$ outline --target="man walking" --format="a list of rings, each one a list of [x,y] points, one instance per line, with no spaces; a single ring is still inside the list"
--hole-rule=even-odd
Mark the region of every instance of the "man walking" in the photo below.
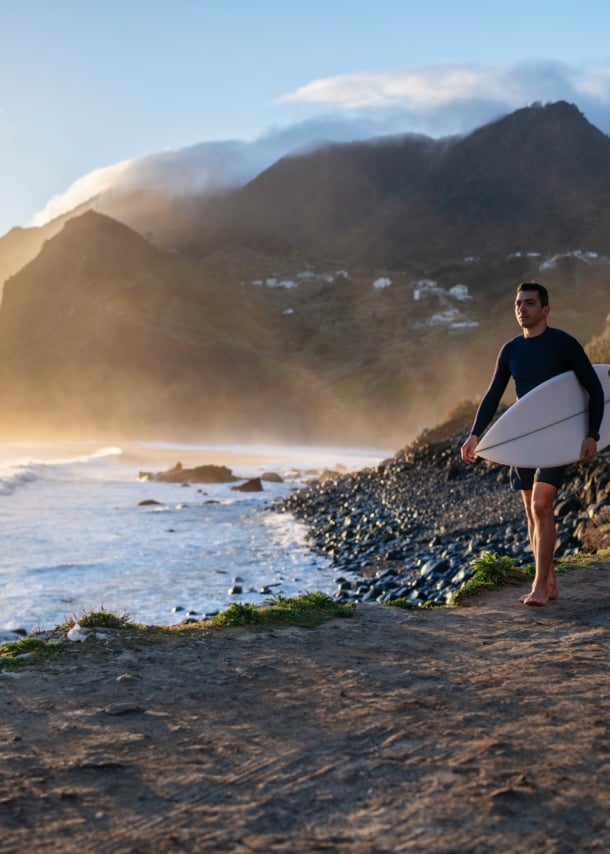
[[[562,330],[547,326],[547,318],[550,310],[548,292],[544,286],[533,282],[518,284],[515,305],[516,318],[524,333],[507,342],[500,351],[491,383],[478,409],[471,433],[461,449],[462,460],[473,463],[478,439],[494,416],[511,376],[514,380],[517,397],[522,396],[540,384],[561,373],[572,370],[589,395],[588,433],[583,439],[579,461],[586,462],[595,457],[604,407],[604,393],[598,378],[583,348],[577,340]],[[529,539],[535,558],[535,576],[531,592],[520,599],[526,606],[543,606],[559,595],[553,561],[556,539],[556,529],[553,511],[553,504],[567,466],[551,468],[511,468],[511,484],[521,491],[527,519]]]

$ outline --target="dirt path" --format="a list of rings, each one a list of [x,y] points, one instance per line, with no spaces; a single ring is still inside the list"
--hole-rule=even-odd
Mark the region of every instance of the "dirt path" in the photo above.
[[[408,612],[377,606],[359,606],[354,618],[334,621],[314,630],[281,630],[256,633],[230,630],[147,644],[128,639],[73,644],[59,661],[18,676],[0,675],[0,852],[313,852],[606,852],[610,846],[610,682],[608,678],[610,629],[610,565],[599,565],[561,577],[562,598],[544,609],[527,609],[517,603],[520,587],[484,595],[460,609]]]

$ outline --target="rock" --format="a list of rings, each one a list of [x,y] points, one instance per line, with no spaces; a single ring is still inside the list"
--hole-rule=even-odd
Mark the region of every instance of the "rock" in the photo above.
[[[341,601],[387,601],[404,597],[411,605],[446,604],[472,575],[471,562],[485,551],[506,555],[523,564],[532,562],[522,502],[519,493],[509,488],[507,467],[481,461],[469,467],[460,463],[459,450],[467,434],[458,432],[448,440],[414,443],[377,467],[346,475],[330,472],[283,499],[274,509],[291,513],[306,524],[312,548],[330,558],[335,572],[339,571],[335,596]],[[556,503],[558,557],[573,553],[579,546],[593,541],[598,514],[609,506],[610,450],[600,452],[589,466],[570,466]],[[346,585],[346,574],[354,578],[353,588]]]
[[[119,675],[115,680],[119,683],[123,683],[135,681],[137,680],[137,676],[127,672],[126,672]]]
[[[223,483],[234,482],[239,479],[235,476],[230,468],[213,464],[209,464],[193,467],[195,468],[185,468],[178,462],[174,467],[166,471],[154,474],[145,472],[140,472],[140,479],[174,483]]]
[[[150,506],[159,505],[162,503],[158,501],[153,499],[144,499],[138,503],[138,506]]]
[[[249,492],[259,492],[263,491],[263,488],[260,477],[256,477],[246,481],[242,484],[232,487],[232,491]]]
[[[92,633],[93,632],[89,629],[81,627],[79,623],[75,623],[70,629],[67,633],[68,640],[75,642],[83,642],[87,640]]]
[[[284,480],[281,475],[275,472],[266,472],[261,475],[261,480],[265,482],[284,483]]]
[[[228,591],[228,595],[232,596],[235,595],[239,595],[243,593],[243,588],[240,584],[236,584],[231,587],[230,587]]]
[[[0,644],[17,641],[22,637],[28,634],[24,629],[11,629],[9,630],[0,630]]]

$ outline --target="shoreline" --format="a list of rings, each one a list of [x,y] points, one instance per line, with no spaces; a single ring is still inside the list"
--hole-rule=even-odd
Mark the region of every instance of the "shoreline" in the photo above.
[[[198,448],[149,449],[124,445],[120,455],[117,446],[94,442],[71,443],[59,442],[46,450],[24,442],[5,450],[5,456],[20,459],[20,466],[6,469],[7,494],[3,497],[6,527],[0,581],[4,585],[0,625],[5,630],[54,626],[75,612],[105,605],[113,610],[128,610],[142,623],[171,623],[184,618],[185,613],[210,614],[227,607],[234,601],[261,602],[265,588],[291,595],[317,587],[329,593],[335,588],[333,571],[321,572],[327,561],[311,553],[305,545],[305,529],[298,521],[258,511],[258,504],[269,506],[293,488],[293,483],[264,483],[263,494],[242,494],[230,488],[265,471],[285,452],[287,465],[275,469],[282,474],[290,466],[314,461],[298,458],[298,449],[284,449],[274,452],[228,456],[226,447],[215,456]],[[139,470],[161,471],[173,467],[179,459],[184,465],[229,462],[239,482],[225,485],[195,485],[190,489],[138,480]],[[347,448],[345,458],[330,449],[305,449],[318,457],[315,463],[331,462],[359,465],[363,458]],[[227,591],[239,585],[247,593],[233,597]],[[251,464],[255,471],[244,470],[240,462]],[[157,502],[145,507],[140,501]]]

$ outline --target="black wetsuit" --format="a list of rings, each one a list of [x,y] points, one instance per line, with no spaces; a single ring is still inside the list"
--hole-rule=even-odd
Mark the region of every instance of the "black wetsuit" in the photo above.
[[[557,375],[572,370],[589,395],[589,408],[588,435],[597,438],[604,412],[604,396],[601,384],[581,344],[572,336],[560,329],[547,327],[543,333],[534,337],[517,336],[506,343],[500,351],[491,383],[478,409],[472,431],[473,435],[480,436],[494,416],[511,377],[515,380],[516,397],[521,397],[535,387]],[[516,488],[523,488],[517,481]]]

